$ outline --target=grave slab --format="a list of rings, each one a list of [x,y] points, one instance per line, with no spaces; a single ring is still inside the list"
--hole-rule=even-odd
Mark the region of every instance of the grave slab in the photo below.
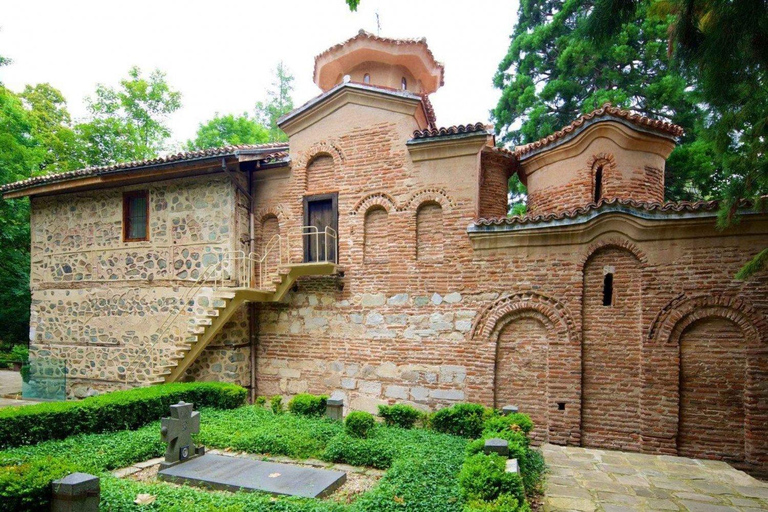
[[[159,471],[158,476],[162,480],[178,483],[185,483],[217,490],[240,491],[262,491],[277,495],[287,495],[313,498],[326,496],[342,485],[346,480],[346,472],[304,467],[293,465],[269,462],[240,457],[206,454],[201,456]]]

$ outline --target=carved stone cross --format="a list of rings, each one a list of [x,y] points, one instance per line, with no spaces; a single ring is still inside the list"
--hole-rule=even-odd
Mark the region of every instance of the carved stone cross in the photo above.
[[[199,433],[200,425],[200,417],[199,412],[193,411],[193,404],[182,402],[170,406],[171,412],[171,416],[161,420],[161,440],[168,443],[168,445],[165,456],[165,464],[174,464],[187,459],[191,456],[197,455],[198,451],[193,444],[191,436],[193,434]]]

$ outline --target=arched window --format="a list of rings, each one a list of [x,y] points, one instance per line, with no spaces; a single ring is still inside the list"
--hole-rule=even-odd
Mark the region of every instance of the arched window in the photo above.
[[[599,165],[595,171],[594,184],[594,203],[598,203],[602,199],[603,195],[603,166]]]
[[[401,82],[401,89],[403,90],[407,90],[407,81],[405,77],[402,77]]]
[[[370,74],[366,73],[363,78],[363,82],[366,84],[370,84]]]
[[[375,263],[385,263],[389,261],[388,254],[388,245],[389,241],[388,232],[388,213],[382,206],[373,206],[366,212],[364,222],[364,263],[368,264]]]
[[[441,205],[436,202],[427,202],[420,205],[417,211],[416,219],[417,237],[417,249],[416,254],[418,260],[425,260],[438,261],[443,259],[444,241],[444,237],[443,214]]]

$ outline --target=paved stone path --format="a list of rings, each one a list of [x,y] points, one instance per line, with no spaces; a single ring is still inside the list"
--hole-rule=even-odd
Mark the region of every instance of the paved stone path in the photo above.
[[[614,512],[644,510],[653,511],[680,511],[703,512],[752,511],[768,510],[768,483],[760,481],[730,466],[724,462],[593,449],[544,445],[541,449],[549,468],[544,506],[545,511],[565,511]]]

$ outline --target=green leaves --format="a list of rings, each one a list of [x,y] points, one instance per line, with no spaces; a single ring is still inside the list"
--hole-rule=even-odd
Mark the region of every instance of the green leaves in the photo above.
[[[274,72],[275,77],[271,87],[267,93],[267,101],[256,103],[256,117],[261,124],[269,128],[269,141],[273,142],[280,141],[287,141],[287,137],[278,126],[277,122],[279,118],[293,110],[293,101],[291,97],[294,78],[283,62],[279,62]]]
[[[257,144],[269,142],[271,133],[255,119],[251,118],[246,112],[239,116],[230,114],[222,116],[218,114],[208,122],[200,124],[195,139],[187,142],[186,147],[190,151],[230,145]]]
[[[104,165],[121,161],[146,159],[156,157],[165,147],[171,132],[166,123],[169,115],[181,108],[181,93],[173,90],[167,82],[165,74],[158,70],[153,71],[146,79],[138,67],[129,69],[128,77],[120,81],[120,87],[114,88],[99,84],[94,96],[86,99],[87,107],[91,116],[90,121],[76,125],[76,131],[83,143],[79,156],[81,166]]]

